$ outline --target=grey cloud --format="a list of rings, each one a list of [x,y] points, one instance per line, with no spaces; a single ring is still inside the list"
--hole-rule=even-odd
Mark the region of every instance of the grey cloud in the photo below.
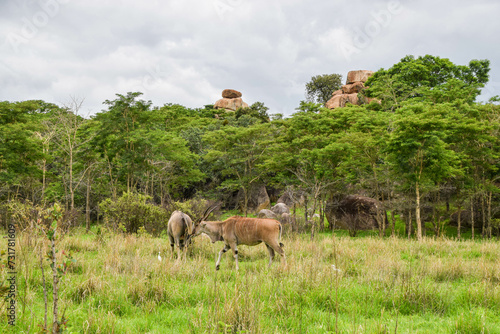
[[[21,52],[14,50],[6,39],[0,41],[0,100],[18,100],[38,98],[57,103],[73,95],[85,97],[85,107],[95,113],[101,110],[103,101],[133,90],[143,91],[145,99],[150,99],[157,105],[171,102],[193,107],[214,103],[224,88],[234,88],[242,91],[244,100],[250,103],[261,101],[271,108],[270,113],[291,114],[304,98],[304,85],[314,74],[339,73],[345,78],[348,70],[388,68],[408,54],[430,54],[447,58],[459,64],[466,64],[472,59],[491,59],[491,82],[500,82],[500,52],[494,42],[500,27],[496,15],[500,8],[496,1],[458,1],[451,4],[433,1],[356,1],[346,5],[335,1],[223,0],[196,1],[190,0],[161,1],[155,0],[145,2],[100,0],[79,1],[41,0],[46,1],[61,1],[47,22],[38,27],[35,34],[18,45]],[[23,22],[43,10],[39,1],[0,2],[0,39],[12,32],[22,35]],[[384,18],[391,4],[399,4],[401,10]],[[488,94],[494,95],[497,85],[489,85]],[[362,41],[363,34],[368,36],[368,40]],[[351,46],[351,53],[345,51]]]

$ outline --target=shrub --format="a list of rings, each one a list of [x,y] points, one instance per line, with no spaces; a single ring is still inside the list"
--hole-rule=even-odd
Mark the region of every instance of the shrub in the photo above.
[[[149,202],[151,198],[145,195],[130,192],[123,194],[120,198],[113,200],[109,198],[101,202],[99,206],[104,215],[104,220],[106,225],[116,231],[120,231],[128,233],[136,233],[142,228],[149,233],[154,235],[158,235],[166,228],[168,219],[167,213],[164,209]]]
[[[50,228],[52,221],[49,217],[50,215],[50,206],[46,207],[39,205],[34,205],[28,200],[24,201],[12,200],[5,204],[7,210],[8,220],[16,224],[17,228],[21,230],[28,230],[32,231],[36,229],[38,224],[46,229]],[[76,226],[78,221],[81,217],[81,214],[76,210],[66,210],[61,207],[61,211],[62,217],[61,221],[58,225],[58,227],[62,233],[67,233],[71,227]]]
[[[174,210],[178,210],[183,212],[190,216],[193,221],[201,217],[207,208],[215,204],[214,202],[204,199],[198,198],[194,198],[183,202],[173,202],[172,206]],[[214,210],[214,216],[217,216],[217,214]]]

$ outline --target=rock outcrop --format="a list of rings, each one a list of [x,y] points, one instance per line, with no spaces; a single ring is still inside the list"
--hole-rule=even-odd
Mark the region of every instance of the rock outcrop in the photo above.
[[[366,88],[364,84],[368,79],[374,72],[366,70],[357,70],[348,72],[346,84],[342,86],[340,90],[337,90],[332,93],[332,97],[325,105],[327,108],[332,109],[340,107],[344,107],[348,103],[356,105],[361,104],[359,103],[358,94],[359,92]],[[368,99],[368,103],[373,99]]]
[[[265,218],[276,219],[278,216],[272,211],[268,209],[261,209],[258,214],[258,218]]]
[[[266,186],[262,184],[258,185],[252,185],[248,191],[247,197],[248,195],[247,202],[248,200],[247,207],[247,212],[253,212],[257,213],[264,209],[269,209],[270,203],[269,197],[267,193]],[[240,189],[238,192],[237,199],[236,198],[237,207],[236,208],[243,212],[244,212],[245,203],[243,190]]]
[[[271,211],[278,215],[278,216],[283,214],[284,213],[290,213],[290,210],[288,206],[284,203],[277,203],[277,204],[272,207],[271,206]]]
[[[351,84],[357,82],[361,82],[363,83],[367,81],[370,76],[374,73],[373,71],[365,70],[356,70],[354,71],[349,71],[347,77],[346,84]]]
[[[214,105],[214,109],[222,109],[234,111],[241,107],[245,108],[249,105],[243,101],[241,97],[242,97],[242,93],[238,91],[231,89],[225,89],[222,93],[222,99],[217,100]]]

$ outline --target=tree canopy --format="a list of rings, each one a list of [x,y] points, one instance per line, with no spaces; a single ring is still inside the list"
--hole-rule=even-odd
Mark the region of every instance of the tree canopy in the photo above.
[[[451,201],[460,210],[466,203],[489,202],[489,221],[493,221],[494,207],[499,204],[500,134],[500,106],[494,103],[476,103],[475,99],[488,79],[489,60],[471,60],[467,66],[454,64],[447,59],[431,56],[415,57],[409,55],[387,70],[381,69],[368,79],[366,94],[381,100],[381,105],[348,106],[331,110],[322,107],[333,91],[340,88],[340,74],[314,76],[306,86],[310,101],[302,101],[290,117],[270,116],[264,103],[258,102],[236,111],[216,110],[210,104],[199,109],[168,103],[158,107],[143,99],[140,92],[121,93],[104,102],[107,108],[89,119],[78,116],[78,105],[60,107],[43,101],[0,102],[0,199],[5,200],[18,199],[42,205],[57,201],[74,211],[86,211],[86,221],[99,217],[99,203],[116,200],[124,194],[134,192],[146,195],[147,200],[164,208],[178,201],[202,197],[223,201],[229,207],[229,199],[235,191],[243,192],[247,201],[250,188],[256,184],[267,184],[280,191],[292,188],[304,198],[305,216],[323,207],[328,199],[338,193],[360,193],[382,200],[389,209],[402,211],[410,208],[417,219],[418,237],[425,233],[425,219],[419,213],[428,205],[437,210]],[[491,231],[491,225],[484,223],[485,231]]]
[[[323,106],[330,99],[334,91],[340,89],[342,85],[341,81],[343,77],[339,74],[324,74],[322,75],[317,75],[312,77],[310,81],[306,85],[306,96],[308,101],[311,102],[321,103]]]
[[[480,93],[480,89],[488,82],[489,74],[489,60],[471,60],[468,65],[455,65],[449,59],[428,55],[416,57],[407,56],[387,70],[381,68],[371,76],[366,83],[369,88],[364,91],[368,97],[374,97],[381,100],[386,109],[393,109],[400,107],[402,103],[406,101],[440,103],[452,102],[458,100],[468,103],[472,103]]]

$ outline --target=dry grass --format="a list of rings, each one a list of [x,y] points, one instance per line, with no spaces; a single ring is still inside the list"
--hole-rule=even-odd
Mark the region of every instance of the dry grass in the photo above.
[[[176,332],[239,333],[338,332],[346,333],[409,332],[418,327],[420,332],[458,332],[472,329],[495,334],[500,322],[500,243],[489,241],[462,241],[425,239],[421,242],[395,238],[381,239],[373,237],[357,238],[317,235],[313,242],[307,235],[294,235],[283,238],[288,264],[281,263],[278,255],[271,269],[267,269],[268,254],[264,245],[239,247],[240,271],[235,273],[232,253],[223,254],[220,271],[215,271],[215,260],[223,243],[213,244],[205,238],[197,238],[184,262],[172,257],[167,239],[106,233],[97,236],[76,233],[65,235],[59,242],[59,249],[71,252],[77,262],[61,282],[61,299],[67,308],[68,330],[86,333],[151,333]],[[20,259],[18,325],[24,331],[35,328],[43,317],[43,294],[38,253],[46,251],[47,244],[39,237],[19,234]],[[156,259],[159,251],[164,261]],[[45,264],[47,277],[50,268]]]

